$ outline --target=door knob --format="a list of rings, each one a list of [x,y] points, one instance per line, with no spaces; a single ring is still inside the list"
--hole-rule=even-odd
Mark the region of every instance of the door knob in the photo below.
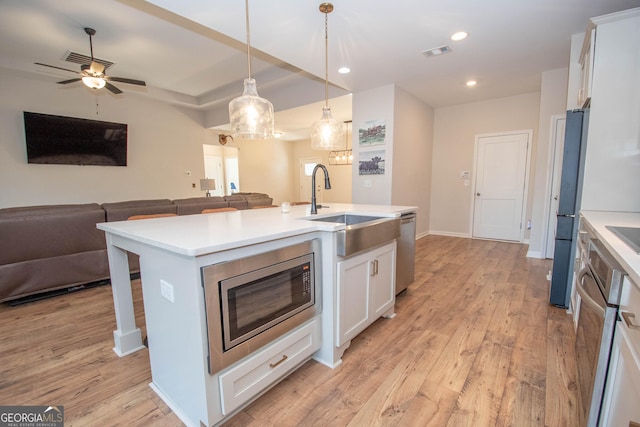
[[[478,192],[478,193],[475,194],[478,196],[482,195]]]

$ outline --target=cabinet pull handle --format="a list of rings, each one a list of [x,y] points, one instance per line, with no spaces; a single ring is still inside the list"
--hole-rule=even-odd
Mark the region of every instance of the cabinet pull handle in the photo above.
[[[629,329],[640,330],[640,325],[634,323],[635,316],[633,313],[627,312],[621,312],[621,315],[626,325]],[[640,424],[636,423],[637,427],[640,427]]]
[[[378,261],[377,259],[373,259],[375,260],[371,261],[371,271],[370,276],[372,277],[378,275]]]
[[[274,368],[276,367],[286,360],[288,359],[288,357],[287,355],[283,355],[281,359],[277,362],[273,364],[271,363],[268,365],[272,368]]]

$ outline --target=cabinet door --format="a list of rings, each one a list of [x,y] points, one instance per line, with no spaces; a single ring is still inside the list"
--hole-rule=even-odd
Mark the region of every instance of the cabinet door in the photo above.
[[[338,269],[337,334],[337,346],[340,346],[354,337],[368,326],[370,317],[369,304],[369,275],[370,259],[368,254],[367,254],[348,259],[344,261],[338,262]]]
[[[370,277],[371,310],[373,314],[373,319],[377,319],[386,311],[393,307],[395,300],[395,246],[392,244],[382,248],[375,254],[375,258],[370,265],[372,271]]]
[[[607,382],[601,425],[607,427],[626,427],[640,424],[640,359],[634,361],[634,356],[626,335],[619,324],[616,331],[616,335],[614,343],[609,375]]]

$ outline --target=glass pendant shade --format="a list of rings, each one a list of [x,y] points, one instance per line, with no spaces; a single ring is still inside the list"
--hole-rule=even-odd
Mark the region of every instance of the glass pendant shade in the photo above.
[[[229,111],[231,130],[234,138],[249,139],[270,139],[274,137],[274,114],[273,105],[266,99],[259,97],[256,86],[256,81],[252,78],[246,78],[244,81],[244,90],[242,96],[233,99],[229,104]]]
[[[327,106],[323,107],[322,119],[314,124],[311,131],[311,148],[314,150],[340,150],[343,145],[343,123],[333,118],[332,116],[330,107]]]

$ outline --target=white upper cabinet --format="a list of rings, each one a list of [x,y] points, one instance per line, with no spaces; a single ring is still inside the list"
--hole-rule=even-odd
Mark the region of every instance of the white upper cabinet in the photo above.
[[[591,93],[593,72],[593,64],[596,30],[594,23],[590,22],[586,32],[579,60],[580,68],[580,86],[578,92],[578,107],[586,107],[589,103],[591,97]]]
[[[574,95],[580,109],[588,99],[590,110],[581,210],[640,212],[640,198],[637,193],[640,180],[640,72],[640,7],[591,19],[586,31],[579,57],[576,52],[577,46],[573,45],[572,62],[578,57],[580,76],[573,72],[577,66],[575,62],[571,63],[569,89],[574,90],[578,86],[578,93]],[[579,79],[581,84],[577,85],[575,79]]]

